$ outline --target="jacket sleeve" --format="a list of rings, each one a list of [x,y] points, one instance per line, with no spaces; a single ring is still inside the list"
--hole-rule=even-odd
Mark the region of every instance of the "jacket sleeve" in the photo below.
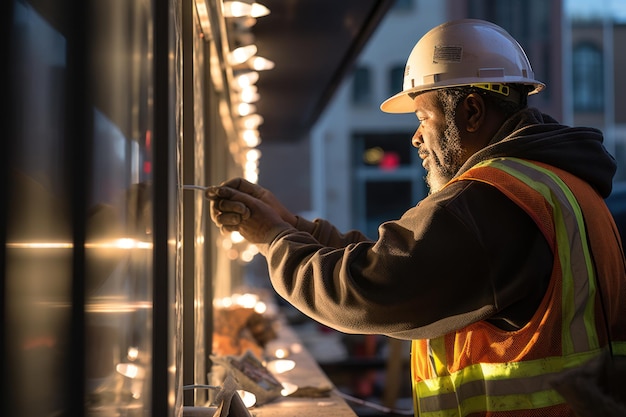
[[[311,234],[321,245],[337,248],[341,248],[346,246],[351,243],[356,243],[371,240],[357,230],[353,230],[346,233],[341,233],[336,227],[326,220],[320,219],[316,219],[313,221],[309,221],[296,215],[297,219],[297,223],[295,227],[299,230]]]
[[[488,281],[487,264],[481,245],[457,219],[446,210],[430,210],[418,207],[409,211],[399,220],[381,224],[378,241],[363,240],[345,245],[325,245],[308,232],[289,229],[280,233],[269,247],[266,254],[272,283],[278,294],[313,319],[346,333],[382,334],[405,339],[433,337],[486,317],[494,311],[493,289]],[[455,286],[455,291],[443,291],[449,285]],[[467,300],[472,300],[469,310]],[[326,226],[318,222],[318,227]],[[325,243],[336,240],[330,238]]]
[[[510,210],[511,200],[500,198],[507,206],[492,204],[481,210],[463,204],[484,205],[482,194],[475,203],[456,198],[453,204],[430,197],[405,213],[399,220],[387,222],[380,226],[378,240],[340,238],[340,234],[333,228],[325,234],[320,231],[331,226],[322,221],[312,222],[315,227],[313,231],[291,228],[280,231],[271,243],[260,249],[267,259],[271,282],[278,294],[308,316],[328,326],[347,333],[382,334],[402,339],[433,338],[490,317],[516,303],[523,304],[529,288],[538,288],[533,282],[522,279],[522,275],[540,277],[532,263],[535,257],[527,251],[534,249],[527,243],[538,235],[520,210],[500,216],[500,223],[490,224],[491,233],[484,231],[486,225],[502,211]]]

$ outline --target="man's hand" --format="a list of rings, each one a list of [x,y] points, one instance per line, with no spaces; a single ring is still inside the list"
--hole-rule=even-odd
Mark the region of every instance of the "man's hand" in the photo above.
[[[258,199],[264,202],[276,211],[281,217],[284,220],[293,226],[296,226],[296,216],[289,211],[270,191],[256,184],[250,182],[242,178],[234,178],[224,182],[219,186],[233,188]],[[210,190],[206,193],[208,194]]]
[[[214,186],[207,189],[206,196],[211,202],[211,217],[215,224],[224,232],[230,232],[237,231],[251,243],[269,243],[275,236],[277,230],[295,225],[296,217],[291,213],[266,189],[239,178],[223,182],[220,186]]]

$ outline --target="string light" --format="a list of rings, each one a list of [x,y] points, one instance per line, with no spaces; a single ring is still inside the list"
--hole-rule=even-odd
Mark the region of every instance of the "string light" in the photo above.
[[[244,71],[246,72],[241,72],[235,76],[233,88],[237,91],[240,91],[245,88],[254,85],[258,81],[259,77],[259,73],[255,71]]]
[[[248,61],[249,66],[253,69],[257,71],[271,70],[275,67],[275,63],[269,59],[259,56],[252,56]]]
[[[251,17],[256,18],[265,16],[269,14],[270,10],[265,6],[259,3],[252,3],[252,4],[241,1],[224,1],[222,7],[222,12],[225,17],[232,18]]]
[[[257,53],[257,46],[253,44],[252,45],[248,45],[237,48],[230,52],[229,56],[229,60],[230,64],[234,66],[240,64],[244,63],[247,61]]]
[[[252,114],[256,111],[256,106],[252,104],[244,102],[237,104],[237,112],[239,116],[246,116]]]
[[[259,132],[257,129],[245,129],[241,131],[241,137],[244,142],[248,147],[252,148],[257,146],[261,143]]]

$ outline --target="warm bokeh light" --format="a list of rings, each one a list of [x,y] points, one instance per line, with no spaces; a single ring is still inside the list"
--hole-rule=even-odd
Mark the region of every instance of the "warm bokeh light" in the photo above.
[[[249,59],[248,63],[253,70],[259,71],[270,70],[275,67],[275,63],[269,59],[259,56],[254,56]]]
[[[255,405],[257,400],[256,399],[256,395],[250,392],[243,390],[237,390],[237,392],[245,406],[249,408]]]
[[[295,368],[295,363],[293,360],[285,359],[279,359],[271,361],[267,364],[267,369],[271,372],[275,374],[282,374],[287,372]]]
[[[248,71],[240,73],[235,75],[234,80],[235,83],[233,87],[239,91],[242,89],[252,86],[259,80],[259,73],[255,71]]]
[[[264,120],[263,117],[257,114],[251,114],[240,119],[240,126],[244,129],[256,129],[262,124]]]
[[[282,382],[283,389],[281,391],[281,395],[284,396],[288,396],[292,394],[297,391],[298,387],[298,386],[292,383],[286,382]]]
[[[245,62],[257,53],[257,45],[247,45],[242,47],[237,48],[232,51],[229,56],[229,61],[231,65],[236,65],[241,64]]]
[[[261,141],[260,142],[260,138],[259,131],[256,129],[244,129],[241,133],[242,138],[246,145],[246,146],[251,147],[255,147],[259,145]]]
[[[224,1],[222,5],[222,12],[225,17],[231,18],[235,18],[250,17],[257,18],[269,15],[270,11],[267,7],[259,3],[249,3],[241,1]]]
[[[116,371],[127,378],[134,379],[136,378],[139,379],[143,378],[145,375],[145,370],[141,367],[134,364],[128,363],[120,363],[116,365]]]

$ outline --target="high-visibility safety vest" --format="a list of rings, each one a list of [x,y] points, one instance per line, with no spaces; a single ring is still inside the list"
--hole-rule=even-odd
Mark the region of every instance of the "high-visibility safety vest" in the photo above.
[[[612,355],[626,355],[626,314],[620,311],[626,301],[626,267],[617,228],[602,199],[588,184],[568,173],[546,165],[515,158],[497,158],[481,163],[451,182],[467,180],[480,181],[494,186],[528,213],[542,232],[552,249],[555,258],[550,282],[545,296],[529,323],[517,331],[504,331],[485,321],[479,321],[457,331],[435,339],[413,341],[411,365],[415,415],[430,417],[457,417],[481,415],[496,416],[573,416],[563,398],[551,387],[550,380],[560,373],[578,366],[609,351]]]

